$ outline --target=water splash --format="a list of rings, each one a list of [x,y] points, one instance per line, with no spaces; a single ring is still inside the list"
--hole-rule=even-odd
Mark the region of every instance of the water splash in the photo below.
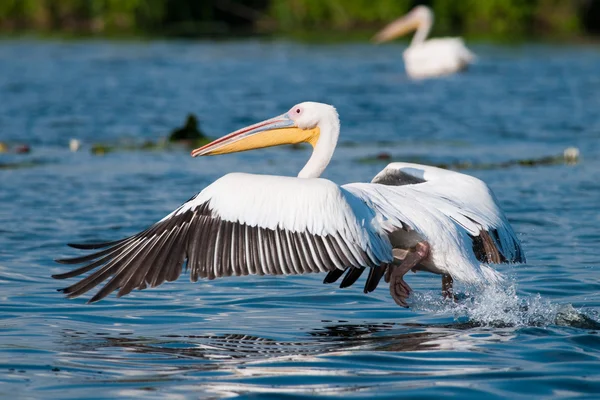
[[[591,316],[569,304],[558,304],[545,299],[538,294],[531,296],[525,296],[517,294],[517,284],[513,279],[501,284],[475,288],[469,287],[463,292],[458,294],[456,301],[441,298],[438,292],[429,292],[415,293],[412,297],[411,307],[416,310],[439,314],[445,314],[452,313],[456,320],[484,326],[505,327],[529,327],[564,326],[585,329],[600,329],[600,322]]]

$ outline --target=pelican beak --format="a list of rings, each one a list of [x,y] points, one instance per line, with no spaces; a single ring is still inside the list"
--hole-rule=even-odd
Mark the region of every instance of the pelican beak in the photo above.
[[[302,129],[297,126],[287,113],[244,128],[236,131],[192,151],[191,154],[193,157],[202,156],[226,154],[287,144],[296,144],[304,142],[311,143],[314,147],[319,137],[320,131],[318,127],[310,129]]]
[[[376,43],[382,43],[393,39],[417,29],[420,23],[420,17],[414,13],[410,13],[392,22],[385,27],[374,36],[372,40]]]

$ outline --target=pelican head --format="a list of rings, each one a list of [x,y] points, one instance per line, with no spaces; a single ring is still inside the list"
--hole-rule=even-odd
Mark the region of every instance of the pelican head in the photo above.
[[[323,122],[329,120],[333,116],[337,121],[337,113],[334,107],[325,104],[312,102],[303,102],[294,106],[287,112],[281,115],[238,130],[197,149],[193,150],[191,154],[194,157],[199,156],[218,155],[289,144],[309,143],[315,148],[321,136],[320,126]]]
[[[428,6],[421,5],[413,8],[409,13],[387,25],[373,37],[373,41],[377,43],[381,43],[389,41],[400,36],[419,29],[426,30],[428,32],[433,22],[433,12]]]

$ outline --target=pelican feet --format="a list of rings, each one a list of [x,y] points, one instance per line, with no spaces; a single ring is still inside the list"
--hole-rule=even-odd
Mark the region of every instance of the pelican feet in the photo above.
[[[408,284],[404,281],[403,277],[408,271],[399,266],[390,266],[388,270],[390,277],[386,279],[390,284],[390,293],[395,302],[401,307],[408,308],[406,301],[412,290]]]
[[[404,280],[404,275],[429,256],[430,247],[427,242],[420,242],[414,247],[408,250],[402,249],[393,249],[394,258],[394,262],[388,266],[384,280],[390,284],[390,293],[395,302],[401,307],[408,308],[406,301],[412,290],[408,284]]]

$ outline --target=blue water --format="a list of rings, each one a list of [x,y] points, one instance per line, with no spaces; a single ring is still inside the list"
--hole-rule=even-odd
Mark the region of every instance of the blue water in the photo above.
[[[467,74],[416,83],[404,77],[400,46],[340,45],[306,45],[283,42],[70,42],[2,41],[0,45],[0,140],[12,146],[25,142],[33,148],[31,154],[0,154],[0,268],[0,396],[27,398],[259,398],[351,397],[356,398],[476,398],[597,397],[600,392],[600,270],[600,49],[593,47],[527,45],[515,47],[473,46],[480,59]],[[407,277],[416,294],[409,299],[410,309],[396,307],[385,285],[366,296],[360,286],[344,289],[320,284],[324,276],[246,277],[191,283],[184,277],[160,287],[86,306],[86,297],[68,300],[55,290],[66,283],[52,280],[49,275],[68,270],[51,260],[78,254],[65,243],[116,239],[147,227],[223,174],[234,171],[295,175],[309,156],[309,149],[278,148],[205,159],[191,159],[188,150],[116,152],[97,157],[89,153],[93,142],[118,143],[160,139],[193,111],[207,133],[217,136],[280,113],[304,99],[335,104],[342,119],[341,144],[324,176],[340,183],[370,180],[385,164],[356,162],[360,158],[386,152],[397,158],[433,163],[494,163],[559,154],[568,146],[577,146],[583,154],[579,164],[466,170],[490,184],[522,241],[529,264],[496,267],[510,278],[504,287],[463,295],[456,305],[441,300],[440,277],[421,273]],[[70,137],[83,141],[81,152],[68,152]]]

